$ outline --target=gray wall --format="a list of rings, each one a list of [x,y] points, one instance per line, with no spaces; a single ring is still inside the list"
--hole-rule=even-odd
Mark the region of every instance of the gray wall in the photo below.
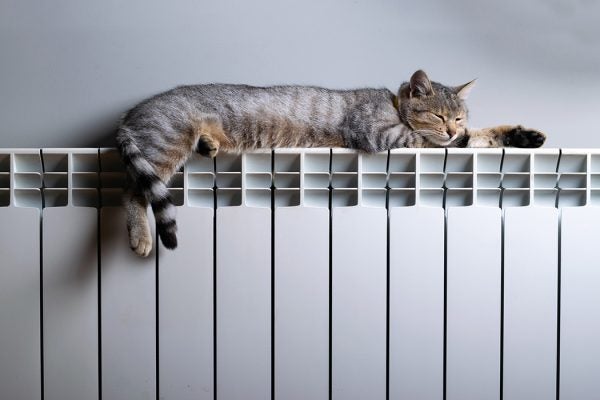
[[[600,147],[599,116],[600,106],[600,52],[598,47],[600,3],[593,0],[480,1],[476,0],[447,1],[337,0],[242,0],[100,1],[65,0],[54,2],[26,0],[0,0],[0,147],[63,147],[109,145],[118,116],[144,97],[182,83],[229,82],[263,85],[281,83],[315,84],[338,88],[385,86],[393,90],[416,69],[424,68],[434,80],[455,85],[476,77],[480,80],[470,99],[472,125],[484,126],[502,123],[520,123],[547,131],[550,146],[575,147]]]

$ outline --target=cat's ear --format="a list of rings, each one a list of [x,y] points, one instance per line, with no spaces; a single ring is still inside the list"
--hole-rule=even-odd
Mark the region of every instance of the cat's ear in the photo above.
[[[476,82],[477,78],[463,85],[454,88],[455,93],[460,99],[465,100],[466,100],[470,92],[474,86]]]
[[[410,80],[410,97],[422,97],[430,95],[434,93],[431,82],[424,71],[418,69],[412,76]]]

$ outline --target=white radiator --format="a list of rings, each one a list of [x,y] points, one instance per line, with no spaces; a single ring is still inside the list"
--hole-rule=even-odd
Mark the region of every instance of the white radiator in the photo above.
[[[592,400],[600,397],[600,262],[596,248],[600,243],[600,150],[420,150],[402,149],[370,156],[337,149],[281,150],[218,156],[215,161],[196,156],[175,176],[170,188],[178,204],[179,248],[172,252],[159,247],[146,259],[139,258],[129,249],[123,211],[120,206],[124,173],[114,149],[1,149],[0,160],[0,398],[10,400],[185,399],[250,400],[361,400],[372,399],[441,400],[531,399]]]

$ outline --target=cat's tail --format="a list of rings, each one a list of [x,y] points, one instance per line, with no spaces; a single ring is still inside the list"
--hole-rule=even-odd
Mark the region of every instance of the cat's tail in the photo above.
[[[118,148],[130,179],[130,183],[134,192],[143,195],[151,206],[155,217],[158,234],[164,246],[169,249],[175,249],[177,246],[177,238],[176,209],[166,185],[157,174],[155,169],[151,163],[147,160],[125,127],[120,127],[117,137]]]

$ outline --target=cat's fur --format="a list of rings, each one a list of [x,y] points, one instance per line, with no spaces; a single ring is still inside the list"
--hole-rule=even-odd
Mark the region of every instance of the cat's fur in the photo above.
[[[237,152],[260,148],[291,147],[343,147],[375,152],[401,147],[540,147],[546,138],[543,133],[516,126],[503,126],[476,130],[467,128],[467,110],[464,100],[473,82],[453,88],[431,81],[423,71],[416,71],[408,82],[401,85],[397,95],[386,89],[331,90],[317,87],[293,86],[254,87],[242,85],[213,84],[178,87],[143,101],[128,112],[121,122],[117,136],[118,146],[128,173],[128,187],[125,202],[131,247],[138,255],[147,256],[151,250],[152,242],[147,216],[147,204],[151,205],[156,219],[158,234],[166,248],[177,247],[175,212],[166,184],[194,151],[213,158],[220,150]]]

